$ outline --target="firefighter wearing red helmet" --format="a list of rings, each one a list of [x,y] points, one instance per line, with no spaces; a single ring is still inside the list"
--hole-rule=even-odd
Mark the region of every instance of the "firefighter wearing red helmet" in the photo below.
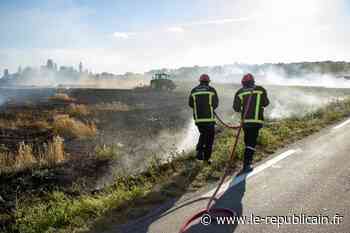
[[[253,156],[256,150],[255,149],[257,142],[259,131],[262,127],[264,122],[264,108],[269,105],[269,101],[266,90],[261,86],[256,86],[255,83],[254,76],[249,73],[243,76],[242,82],[242,88],[237,91],[234,98],[233,107],[234,110],[241,113],[242,120],[244,133],[244,138],[245,148],[243,166],[243,170],[244,172],[252,170],[251,163],[252,165]]]
[[[193,115],[195,123],[198,128],[200,135],[196,148],[198,160],[203,160],[209,164],[215,135],[215,119],[214,110],[218,107],[219,101],[217,93],[215,89],[209,85],[210,79],[209,75],[205,74],[202,74],[199,79],[200,84],[194,88],[192,90],[189,97],[189,105],[193,110]]]

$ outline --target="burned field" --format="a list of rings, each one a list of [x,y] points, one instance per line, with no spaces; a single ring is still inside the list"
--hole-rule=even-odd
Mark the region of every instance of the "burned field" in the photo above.
[[[184,129],[190,118],[191,113],[187,107],[187,96],[181,93],[144,90],[88,89],[70,89],[64,90],[48,89],[1,89],[1,99],[3,103],[0,108],[0,180],[0,210],[10,215],[15,209],[16,200],[30,196],[36,197],[49,190],[62,190],[66,193],[73,195],[95,192],[113,180],[112,176],[118,173],[128,171],[136,172],[142,170],[150,160],[157,156],[164,156],[183,140]],[[11,221],[11,217],[6,217],[0,221],[0,225],[7,221]]]
[[[141,90],[136,91],[132,90],[100,89],[69,89],[65,90],[45,89],[15,89],[11,90],[3,90],[2,95],[5,100],[0,110],[0,123],[3,130],[7,127],[22,129],[32,128],[32,130],[43,130],[43,128],[49,128],[54,131],[56,129],[48,126],[53,124],[62,118],[73,118],[80,121],[85,124],[90,124],[96,126],[96,136],[94,137],[94,143],[101,143],[105,145],[118,144],[121,150],[123,147],[129,155],[133,155],[132,151],[127,151],[127,147],[134,149],[143,144],[150,139],[157,137],[166,130],[169,134],[173,134],[182,129],[189,119],[190,112],[186,105],[187,101],[187,96],[178,93]],[[70,141],[80,136],[67,134],[61,135],[66,141]]]
[[[187,106],[189,84],[182,83],[176,92],[145,90],[141,89],[131,90],[104,89],[62,89],[46,88],[36,89],[32,88],[24,89],[1,89],[0,99],[3,103],[0,107],[0,143],[3,153],[12,153],[18,151],[20,144],[30,145],[35,153],[40,151],[43,144],[47,144],[58,136],[64,140],[64,150],[70,159],[78,159],[96,156],[97,151],[106,154],[106,150],[115,153],[118,158],[118,165],[113,167],[113,173],[120,172],[138,172],[144,168],[151,159],[158,158],[166,159],[171,155],[178,152],[191,150],[195,142],[195,135],[196,131],[191,120],[191,111]],[[266,86],[272,101],[265,115],[271,119],[279,119],[287,117],[302,116],[332,101],[344,98],[350,92],[346,89],[312,88],[294,87]],[[234,91],[240,87],[227,84],[216,85],[220,99],[220,106],[217,112],[227,120],[232,120],[232,100]]]
[[[1,89],[0,124],[0,212],[0,230],[12,225],[20,217],[18,210],[28,209],[32,202],[41,203],[51,198],[51,194],[57,191],[63,193],[67,198],[76,199],[88,195],[97,196],[115,184],[115,178],[138,173],[161,159],[167,160],[179,155],[180,150],[191,150],[196,142],[196,130],[192,120],[191,110],[187,106],[188,91],[192,85],[185,84],[174,92],[154,91],[144,89],[132,90],[100,89]],[[311,88],[293,87],[267,86],[272,102],[266,114],[270,119],[278,120],[290,117],[300,117],[337,99],[341,100],[350,94],[348,89]],[[232,96],[239,86],[227,84],[216,85],[220,99],[220,106],[217,112],[227,121],[232,121]],[[228,146],[217,148],[219,152]],[[284,123],[295,128],[295,124]],[[320,116],[312,114],[312,119]],[[269,134],[269,140],[275,136]],[[336,113],[331,112],[331,119]],[[220,145],[220,134],[218,138]]]
[[[158,143],[159,136],[167,134],[173,136],[182,130],[188,121],[191,114],[187,106],[187,95],[179,93],[151,91],[109,90],[73,90],[69,95],[86,103],[92,107],[92,117],[97,120],[96,124],[99,129],[99,137],[102,142],[106,144],[114,144],[119,145],[121,150],[126,150],[125,152],[130,156],[135,156],[136,150],[143,154],[148,153],[157,153],[161,149],[154,145]],[[169,145],[178,143],[173,137],[173,142],[161,145],[165,148]],[[154,147],[153,151],[150,149]]]

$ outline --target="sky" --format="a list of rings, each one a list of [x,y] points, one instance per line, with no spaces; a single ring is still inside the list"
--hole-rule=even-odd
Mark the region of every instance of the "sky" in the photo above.
[[[128,72],[143,72],[153,69],[200,65],[216,65],[231,64],[235,62],[248,63],[316,61],[327,60],[350,61],[350,0],[157,0],[34,0],[0,0],[0,69],[8,68],[11,72],[15,72],[19,66],[39,66],[45,64],[47,59],[51,58],[59,65],[78,65],[81,60],[85,67],[94,72],[112,72],[118,74]]]

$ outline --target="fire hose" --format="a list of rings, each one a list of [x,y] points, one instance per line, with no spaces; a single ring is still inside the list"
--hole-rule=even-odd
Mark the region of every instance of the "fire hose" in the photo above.
[[[185,233],[188,228],[191,224],[193,222],[199,218],[206,214],[215,214],[213,213],[222,214],[227,214],[233,216],[236,214],[233,210],[226,208],[212,208],[213,201],[218,199],[217,196],[219,191],[221,187],[224,183],[226,179],[230,174],[231,168],[231,161],[233,161],[235,157],[235,153],[243,126],[243,119],[245,119],[249,110],[253,93],[252,91],[248,99],[247,103],[245,106],[245,110],[243,115],[242,113],[241,121],[239,126],[235,126],[227,124],[214,112],[215,115],[219,122],[226,127],[233,130],[234,140],[233,146],[231,152],[229,160],[230,162],[226,166],[224,174],[221,178],[214,192],[211,197],[210,197],[205,209],[200,210],[188,219],[186,221],[181,227],[179,233]],[[236,128],[237,132],[235,133]]]

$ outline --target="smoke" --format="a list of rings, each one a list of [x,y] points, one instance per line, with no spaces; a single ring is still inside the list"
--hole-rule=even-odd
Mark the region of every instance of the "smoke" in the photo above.
[[[187,153],[194,149],[199,137],[199,132],[192,119],[186,121],[184,126],[180,129],[174,130],[165,129],[155,138],[153,142],[148,142],[149,146],[150,145],[148,149],[150,149],[156,152],[162,151],[163,155],[162,156],[163,159],[171,158],[173,154]]]
[[[140,87],[144,86],[149,85],[149,81],[145,79],[137,78],[135,79],[117,79],[111,80],[105,79],[99,80],[85,79],[79,80],[79,81],[75,83],[75,85],[83,87],[99,88],[116,89],[132,89],[136,87]],[[69,83],[68,86],[70,85]]]
[[[19,69],[17,73],[4,75],[0,80],[0,86],[7,87],[59,87],[68,88],[72,87],[75,88],[79,87],[84,88],[103,88],[126,89],[131,89],[137,87],[141,87],[149,84],[150,78],[146,75],[131,73],[126,73],[123,75],[117,75],[110,73],[104,72],[100,74],[94,74],[84,69],[81,63],[79,67],[79,71],[70,66],[62,66],[58,69],[56,63],[49,59],[46,66],[41,66],[40,69],[28,67],[24,69]]]
[[[197,142],[199,137],[199,133],[198,130],[195,125],[193,120],[191,120],[187,125],[182,136],[182,138],[176,147],[176,151],[179,153],[184,152],[188,152],[194,148],[194,146]]]
[[[290,117],[294,116],[301,117],[322,107],[334,101],[338,100],[343,99],[344,94],[333,91],[329,93],[326,88],[319,88],[303,89],[295,87],[270,88],[268,87],[269,94],[269,98],[271,102],[270,106],[266,107],[266,117],[272,119],[281,119]]]
[[[335,101],[342,100],[348,95],[350,94],[350,89],[346,89],[318,87],[292,86],[263,85],[267,92],[268,97],[270,101],[270,105],[265,108],[265,117],[268,119],[282,119],[290,117],[302,117],[306,115]],[[217,85],[213,84],[214,87],[217,87],[220,103],[219,107],[216,111],[224,120],[238,123],[240,119],[240,114],[234,112],[232,106],[235,92],[242,86],[235,84],[225,84]]]
[[[188,69],[176,75],[185,79],[196,80],[201,73],[208,73],[212,81],[212,85],[218,89],[221,104],[217,111],[223,117],[228,120],[240,120],[233,114],[232,105],[234,93],[241,87],[240,83],[243,75],[247,73],[252,73],[255,77],[257,85],[264,86],[268,93],[271,104],[266,110],[265,114],[268,118],[275,119],[279,119],[294,116],[302,116],[326,105],[333,101],[343,99],[350,91],[350,81],[344,77],[347,72],[346,64],[341,62],[322,62],[318,63],[303,63],[281,64],[271,64],[255,65],[235,64],[222,66],[208,67],[196,67],[192,69],[192,72]],[[332,70],[338,70],[334,73]]]
[[[43,87],[53,87],[76,88],[96,88],[119,89],[132,89],[136,87],[140,87],[148,85],[149,81],[144,78],[127,78],[123,79],[119,78],[103,78],[97,79],[84,77],[76,79],[70,77],[60,76],[48,75],[44,77],[38,76],[34,77],[20,80],[16,82],[15,86],[20,86]]]
[[[0,106],[2,106],[6,101],[6,97],[5,97],[1,95],[0,96]]]
[[[299,75],[288,75],[284,69],[280,69],[273,67],[271,67],[266,70],[260,71],[257,76],[257,82],[266,85],[271,85],[294,86],[303,86],[314,87],[337,88],[350,88],[350,80],[347,80],[342,77],[337,77],[333,75],[329,74],[313,73],[303,73]]]
[[[291,117],[301,117],[327,105],[334,101],[343,100],[346,96],[350,94],[350,81],[341,76],[316,72],[305,71],[300,64],[285,65],[286,68],[276,65],[262,65],[258,66],[252,65],[234,65],[204,68],[200,72],[207,72],[211,77],[213,86],[217,89],[220,100],[220,105],[217,111],[226,121],[239,122],[239,114],[233,113],[232,105],[234,94],[241,86],[240,82],[244,73],[251,73],[255,76],[256,84],[266,88],[270,101],[270,105],[265,109],[265,117],[269,119],[281,119]]]
[[[257,83],[265,86],[269,93],[271,101],[271,106],[268,107],[266,114],[268,118],[275,119],[280,119],[295,116],[299,117],[316,110],[334,101],[344,98],[347,91],[335,90],[336,89],[345,89],[350,88],[350,81],[344,78],[329,74],[314,73],[301,72],[296,75],[289,75],[284,68],[269,67],[268,69],[259,71],[256,80]]]
[[[183,68],[168,71],[178,80],[185,81],[197,81],[199,76],[203,73],[207,73],[211,78],[213,84],[240,84],[243,75],[247,73],[251,73],[255,76],[257,84],[264,85],[295,86],[322,87],[331,88],[350,88],[350,80],[345,78],[346,74],[350,74],[350,64],[343,62],[315,62],[313,63],[301,63],[279,64],[267,64],[257,65],[239,64],[237,63],[229,65],[204,67],[197,67]]]

